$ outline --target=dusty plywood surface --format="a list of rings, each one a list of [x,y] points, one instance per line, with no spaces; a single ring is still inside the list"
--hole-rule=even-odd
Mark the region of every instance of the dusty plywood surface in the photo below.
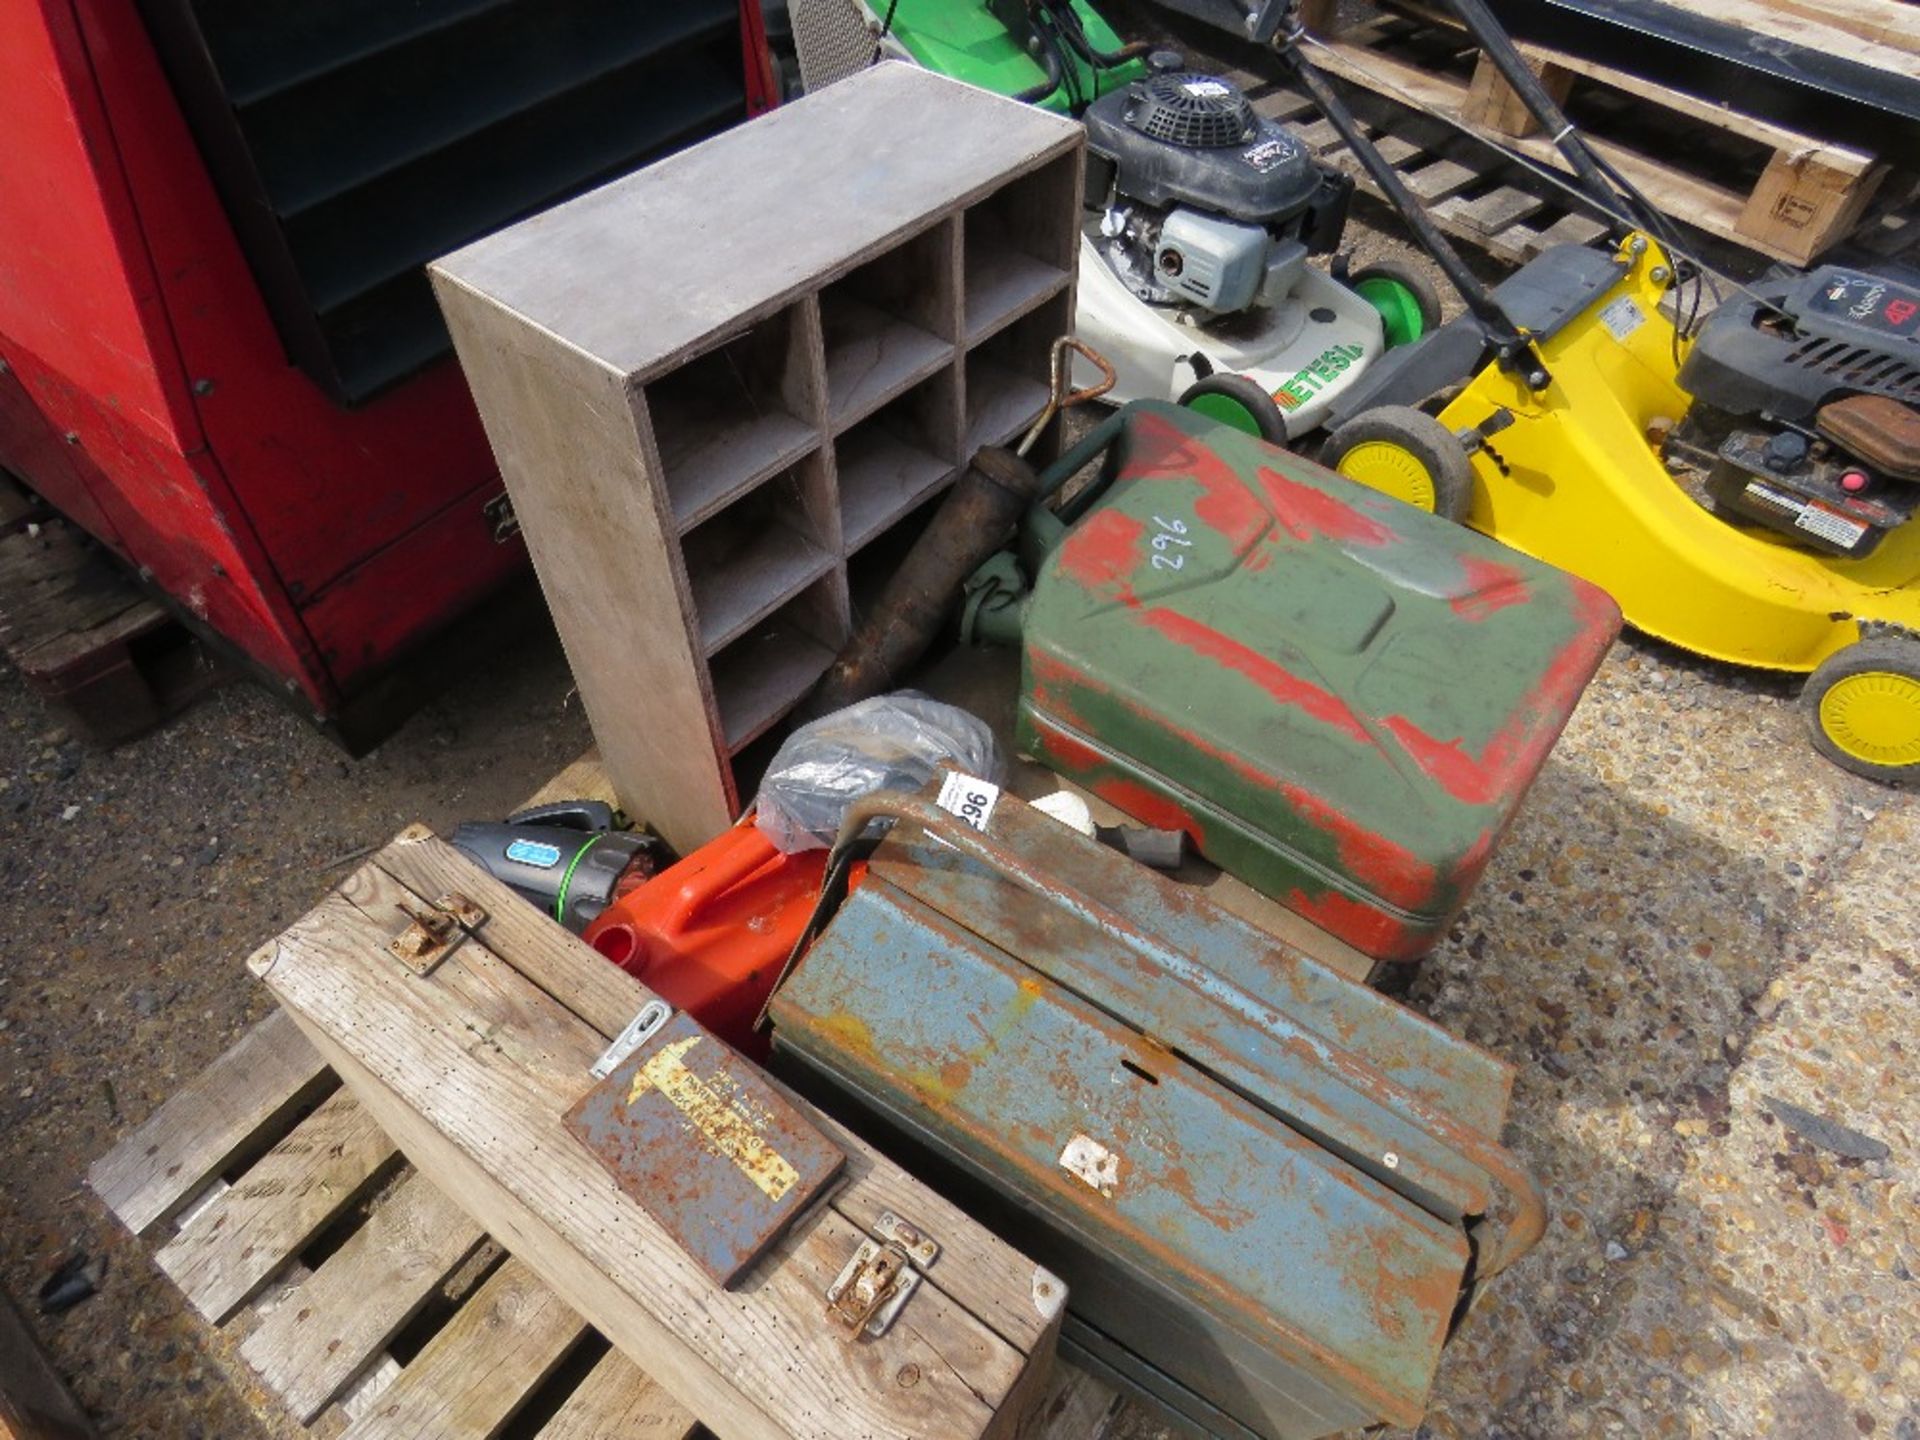
[[[1000,182],[1009,171],[1065,151],[1080,138],[1074,123],[904,64],[883,64],[447,256],[433,268],[447,280],[493,299],[615,371],[645,378],[717,329],[770,308],[793,291],[856,262],[882,238],[960,205]],[[875,126],[873,115],[886,112],[913,117],[911,125]],[[542,263],[563,242],[570,258],[564,268]],[[929,150],[928,135],[940,136],[937,152]]]

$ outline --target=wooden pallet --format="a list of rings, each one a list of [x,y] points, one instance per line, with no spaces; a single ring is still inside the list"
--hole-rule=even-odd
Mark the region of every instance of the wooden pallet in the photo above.
[[[89,1184],[118,1219],[156,1246],[156,1260],[203,1318],[232,1338],[262,1385],[313,1435],[354,1440],[483,1440],[507,1425],[542,1440],[629,1436],[676,1440],[705,1434],[688,1413],[404,1161],[283,1011],[275,1011],[92,1167]],[[1092,1440],[1104,1432],[1119,1403],[1112,1391],[1069,1367],[1061,1366],[1020,1434],[1023,1440]]]
[[[1522,264],[1553,244],[1590,244],[1605,234],[1606,226],[1560,199],[1550,198],[1438,153],[1432,125],[1415,121],[1384,126],[1363,122],[1363,128],[1446,234],[1510,264]],[[1227,77],[1243,88],[1259,114],[1288,123],[1318,160],[1351,176],[1362,190],[1384,201],[1384,194],[1309,100],[1292,90],[1245,71],[1229,69]]]
[[[661,1440],[706,1436],[689,1413],[588,1326],[407,1163],[284,1011],[275,1011],[90,1168],[89,1184],[114,1215],[155,1247],[156,1261],[205,1320],[231,1338],[264,1387],[316,1437],[386,1440],[402,1436],[481,1440],[511,1421],[517,1434],[562,1440],[635,1435]],[[1124,1406],[1115,1391],[1062,1361],[1016,1433],[1016,1440],[1099,1440]],[[552,778],[527,803],[611,795],[599,756],[590,753]]]
[[[192,635],[133,583],[117,564],[68,521],[53,514],[31,493],[0,473],[0,647],[35,691],[70,714],[80,729],[99,744],[117,744],[159,723],[219,680],[219,673]]]
[[[1719,238],[1772,257],[1803,265],[1854,231],[1890,170],[1879,158],[1549,47],[1523,44],[1522,53],[1586,135],[1591,145],[1667,215]],[[1357,20],[1351,6],[1309,6],[1310,58],[1329,73],[1398,105],[1414,107],[1561,171],[1570,169],[1488,60],[1471,46],[1453,18],[1420,0],[1386,0],[1392,8],[1365,7]]]

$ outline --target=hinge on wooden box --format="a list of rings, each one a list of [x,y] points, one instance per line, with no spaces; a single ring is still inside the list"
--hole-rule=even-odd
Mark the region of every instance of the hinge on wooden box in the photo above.
[[[451,892],[442,896],[423,911],[417,911],[403,903],[396,906],[410,921],[407,927],[389,943],[388,950],[418,974],[427,975],[487,919],[487,912],[462,894]]]
[[[885,1334],[938,1256],[939,1245],[921,1229],[890,1212],[883,1212],[873,1228],[875,1237],[866,1238],[826,1291],[827,1315],[856,1339],[864,1335],[873,1339]]]

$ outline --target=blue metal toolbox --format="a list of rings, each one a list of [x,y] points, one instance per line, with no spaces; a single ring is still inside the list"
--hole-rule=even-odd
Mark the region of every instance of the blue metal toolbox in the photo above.
[[[771,1003],[777,1069],[1067,1280],[1070,1297],[1062,1351],[1148,1400],[1188,1431],[1238,1440],[1295,1440],[1371,1423],[1418,1424],[1441,1348],[1473,1292],[1539,1238],[1545,1214],[1536,1188],[1499,1141],[1512,1081],[1511,1067],[1152,872],[1002,795],[978,833],[925,798],[879,794],[850,812],[842,849],[875,817],[897,821],[834,909],[832,879],[814,940]]]

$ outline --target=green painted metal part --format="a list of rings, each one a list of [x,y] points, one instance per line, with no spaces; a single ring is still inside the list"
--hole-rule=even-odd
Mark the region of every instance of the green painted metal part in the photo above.
[[[891,32],[920,66],[1000,94],[1017,96],[1044,82],[1047,73],[984,0],[898,0]],[[1084,104],[1147,74],[1145,64],[1137,60],[1109,70],[1097,70],[1071,52],[1065,83],[1036,104],[1053,112],[1070,113],[1075,95]],[[1117,50],[1125,43],[1086,0],[1074,0],[1072,6],[1090,42],[1103,53]],[[885,0],[879,0],[875,9],[885,14]]]
[[[1417,297],[1406,285],[1389,277],[1373,276],[1357,282],[1352,288],[1380,314],[1388,347],[1393,348],[1412,343],[1425,333],[1425,323]]]
[[[1506,1064],[1192,892],[1003,795],[977,833],[923,796],[873,795],[856,804],[840,834],[848,845],[881,816],[898,821],[771,1003],[777,1068],[1068,1283],[1065,1350],[1140,1390],[1194,1432],[1253,1440],[1305,1440],[1378,1422],[1415,1425],[1463,1294],[1497,1275],[1537,1241],[1546,1221],[1538,1189],[1499,1141],[1514,1076]]]
[[[1106,444],[1109,486],[1077,496],[1067,525],[1049,514],[1025,526],[1034,583],[1022,617],[1023,677],[1016,733],[1021,748],[1149,825],[1185,830],[1205,857],[1379,960],[1415,960],[1435,943],[1464,902],[1620,626],[1619,609],[1598,588],[1170,403],[1138,402],[1101,427],[1055,470]]]

